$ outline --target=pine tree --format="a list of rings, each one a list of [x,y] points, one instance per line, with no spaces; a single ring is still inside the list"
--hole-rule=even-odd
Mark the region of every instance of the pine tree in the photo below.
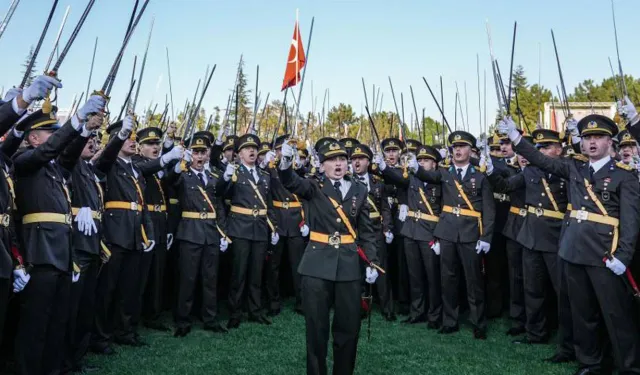
[[[251,104],[251,96],[252,90],[248,89],[247,82],[247,77],[244,71],[244,61],[241,56],[237,72],[237,81],[236,92],[237,98],[234,97],[231,106],[231,112],[229,116],[230,125],[231,123],[235,128],[237,123],[236,134],[239,135],[243,135],[246,127],[245,120],[250,118],[252,111],[250,106]],[[237,102],[237,108],[235,107]],[[235,118],[237,113],[237,119]]]
[[[31,46],[29,53],[25,60],[25,61],[22,66],[23,66],[23,71],[21,72],[23,77],[27,74],[27,70],[29,63],[31,60],[33,56],[34,52],[34,48],[35,47]],[[36,77],[36,74],[35,74],[37,62],[35,60],[31,70],[28,75],[25,85],[27,88]]]

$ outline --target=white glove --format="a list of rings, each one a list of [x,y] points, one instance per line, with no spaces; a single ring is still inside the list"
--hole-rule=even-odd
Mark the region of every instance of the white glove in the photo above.
[[[229,244],[227,240],[225,238],[221,238],[220,241],[220,250],[221,252],[225,252],[228,248]]]
[[[167,236],[167,250],[170,249],[173,243],[174,237],[172,233],[168,233]]]
[[[480,157],[480,164],[482,167],[483,163],[486,167],[486,173],[487,175],[491,175],[494,171],[494,167],[493,162],[491,157],[487,157],[485,153],[482,153]]]
[[[490,244],[484,241],[480,240],[479,239],[476,246],[477,254],[480,254],[481,252],[488,253],[490,249]]]
[[[383,155],[380,153],[379,153],[374,156],[374,163],[377,164],[380,170],[381,171],[383,171],[385,168],[386,170],[386,163],[385,163]]]
[[[228,182],[229,181],[230,181],[232,177],[235,172],[235,168],[233,164],[229,163],[228,163],[226,167],[226,169],[223,176],[223,179]]]
[[[164,165],[165,165],[171,162],[171,161],[181,159],[183,156],[184,149],[180,146],[177,146],[173,148],[168,152],[162,155],[161,160],[163,164]]]
[[[311,162],[312,167],[317,168],[321,167],[320,166],[319,160],[315,157],[312,157]]]
[[[372,267],[366,267],[366,275],[365,279],[368,284],[374,284],[378,276],[378,273],[376,269]]]
[[[97,228],[94,221],[91,213],[91,209],[88,207],[81,207],[74,221],[78,223],[78,230],[86,236],[90,236],[94,233],[97,233]]]
[[[406,219],[408,214],[408,206],[404,204],[401,204],[399,207],[399,213],[398,218],[401,222],[405,222]]]
[[[80,277],[80,272],[72,272],[72,283],[75,283],[79,281]]]
[[[276,245],[277,244],[279,240],[279,236],[277,232],[273,232],[271,238],[271,243],[272,245]]]
[[[25,102],[30,103],[36,100],[42,99],[55,87],[62,88],[62,84],[56,78],[46,75],[41,75],[36,77],[30,86],[24,89],[22,93],[22,97]]]
[[[4,97],[3,100],[4,102],[8,102],[12,100],[20,94],[24,90],[14,87],[13,87],[6,92]]]
[[[191,163],[192,161],[192,151],[190,150],[184,150],[182,156],[182,158],[186,161],[184,162]]]
[[[106,101],[104,97],[100,95],[91,95],[82,107],[77,110],[76,114],[81,121],[85,122],[90,114],[101,113],[104,109],[106,105]]]
[[[283,158],[286,158],[293,159],[296,153],[295,148],[288,143],[289,142],[284,142],[281,149],[281,153]]]
[[[578,121],[575,118],[571,117],[566,120],[567,122],[567,130],[571,135],[575,137],[579,137],[578,125]]]
[[[143,251],[146,252],[150,252],[155,246],[155,241],[153,240],[149,240],[149,244],[147,247],[143,242]]]
[[[415,156],[416,155],[411,154],[410,159],[409,157],[407,167],[411,172],[415,173],[418,170],[419,166],[419,165]]]
[[[628,96],[625,96],[624,101],[624,105],[622,102],[618,102],[618,111],[622,117],[627,118],[625,119],[631,120],[635,118],[638,114],[638,113],[634,105],[631,101]]]
[[[220,125],[220,126],[217,133],[216,138],[216,143],[220,145],[222,144],[222,139],[224,131],[224,126]]]
[[[16,293],[22,291],[29,281],[30,279],[30,275],[26,273],[25,269],[23,268],[18,268],[20,269],[15,269],[13,272],[14,279],[13,286],[13,292]]]
[[[309,235],[309,227],[305,224],[300,228],[300,232],[303,237],[305,237]]]
[[[435,241],[431,247],[431,248],[436,255],[440,255],[440,245],[439,241]]]
[[[390,231],[388,231],[384,233],[385,237],[385,241],[387,244],[391,244],[393,242],[394,236],[392,232]]]
[[[134,126],[134,120],[132,116],[128,115],[124,118],[122,127],[118,133],[118,137],[122,140],[124,140],[128,138]]]
[[[509,115],[502,120],[498,123],[497,128],[498,133],[502,134],[506,134],[512,142],[516,141],[520,135],[517,129],[516,125],[513,121]]]
[[[264,160],[264,164],[267,165],[271,162],[275,160],[276,154],[274,151],[268,151],[265,156]]]
[[[478,139],[476,143],[476,147],[480,150],[484,150],[486,148],[487,144],[487,143],[486,139]]]
[[[618,276],[623,274],[626,270],[626,266],[620,261],[616,258],[614,256],[611,260],[607,259],[605,262],[607,268],[611,270],[614,274],[618,275]]]
[[[448,154],[448,150],[445,148],[443,148],[439,150],[439,152],[443,160],[447,158]]]

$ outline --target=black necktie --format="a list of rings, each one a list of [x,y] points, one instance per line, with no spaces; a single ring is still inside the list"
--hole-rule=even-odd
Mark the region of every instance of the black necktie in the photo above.
[[[594,177],[595,171],[594,169],[591,165],[589,168],[590,179],[590,183],[594,184],[593,183],[594,181]]]
[[[334,184],[334,188],[335,188],[337,194],[341,202],[343,199],[342,193],[340,189],[341,185],[341,183],[340,181],[336,181]]]
[[[459,181],[462,181],[462,173],[463,169],[462,168],[458,168],[457,171],[457,177]]]
[[[254,169],[253,171],[253,169],[249,169],[250,174],[252,179],[255,181]]]
[[[198,173],[197,175],[202,185],[202,186],[206,186],[206,182],[205,184],[203,173]]]

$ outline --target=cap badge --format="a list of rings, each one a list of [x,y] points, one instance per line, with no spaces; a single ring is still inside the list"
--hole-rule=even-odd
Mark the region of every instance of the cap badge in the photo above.
[[[339,144],[335,143],[331,143],[333,144],[330,144],[329,149],[332,151],[339,150],[340,148]]]
[[[622,139],[625,141],[628,141],[632,139],[632,135],[631,137],[630,133],[626,133],[624,134]]]
[[[596,121],[590,121],[587,126],[588,127],[586,128],[593,129],[598,127],[598,123],[597,125]]]
[[[457,141],[461,140],[462,139],[461,135],[457,134],[454,136],[454,140]]]
[[[396,146],[395,141],[394,142],[393,140],[389,142],[389,146],[395,146],[395,144]]]
[[[156,133],[153,131],[152,130],[149,134],[149,137],[157,137]]]
[[[353,146],[352,141],[346,141],[345,144],[346,147],[351,147]]]
[[[536,140],[537,139],[539,140],[544,138],[544,135],[542,133],[538,133],[536,136]]]
[[[248,138],[247,136],[247,141],[250,142],[254,142],[254,141],[253,137],[249,136]]]
[[[199,138],[197,138],[195,144],[198,145],[203,145],[204,143],[203,139]]]

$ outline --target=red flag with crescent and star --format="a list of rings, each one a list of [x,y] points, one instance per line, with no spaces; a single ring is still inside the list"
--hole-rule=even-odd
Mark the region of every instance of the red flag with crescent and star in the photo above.
[[[306,61],[305,53],[301,39],[298,22],[296,20],[293,37],[292,39],[285,72],[283,83],[281,91],[294,86],[300,82],[300,73],[305,65]]]

